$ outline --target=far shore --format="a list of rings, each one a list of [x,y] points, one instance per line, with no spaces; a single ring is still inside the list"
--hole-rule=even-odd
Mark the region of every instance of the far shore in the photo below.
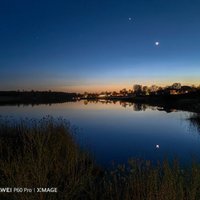
[[[117,101],[134,103],[139,104],[145,104],[153,106],[158,106],[163,108],[163,110],[167,110],[174,109],[200,113],[200,92],[193,92],[185,94],[181,94],[173,95],[169,94],[161,95],[137,95],[129,94],[131,95],[111,96],[105,96],[101,97],[97,96],[89,96],[85,97],[84,95],[75,93],[53,92],[49,91],[41,92],[35,92],[33,91],[29,92],[25,92],[9,91],[7,92],[0,92],[0,105],[18,105],[23,104],[27,105],[31,104],[32,105],[45,104],[62,103],[72,101],[86,100],[91,101],[91,100],[100,101],[104,100],[107,101]]]
[[[195,93],[184,94],[176,95],[155,95],[141,96],[143,95],[137,96],[128,96],[114,97],[94,98],[83,98],[81,99],[92,100],[103,100],[120,101],[129,102],[139,104],[145,104],[153,106],[158,106],[163,108],[163,110],[167,110],[174,109],[188,111],[193,112],[200,113],[200,95],[195,92]]]

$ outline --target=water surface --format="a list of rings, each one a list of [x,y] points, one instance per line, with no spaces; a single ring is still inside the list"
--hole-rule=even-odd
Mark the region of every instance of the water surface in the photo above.
[[[190,112],[176,111],[168,112],[156,107],[150,107],[146,105],[142,105],[127,103],[122,103],[118,102],[114,103],[78,101],[80,102],[69,102],[65,103],[48,105],[26,106],[0,106],[0,112],[1,116],[11,116],[16,119],[28,117],[29,118],[41,118],[47,115],[50,115],[54,117],[62,117],[70,121],[70,123],[78,128],[76,135],[79,143],[90,151],[94,156],[97,162],[105,166],[110,166],[113,161],[116,163],[125,163],[129,158],[146,159],[154,161],[161,160],[165,157],[171,158],[175,156],[183,163],[189,162],[193,156],[198,157],[200,150],[200,136],[198,132],[187,119],[190,115]],[[155,148],[157,144],[160,148]]]

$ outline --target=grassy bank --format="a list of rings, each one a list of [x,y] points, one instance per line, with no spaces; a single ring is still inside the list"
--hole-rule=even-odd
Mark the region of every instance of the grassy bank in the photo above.
[[[192,126],[196,128],[200,134],[200,114],[199,113],[195,113],[191,115],[189,119]]]
[[[150,161],[145,161],[141,162],[134,160],[130,160],[128,166],[119,166],[112,170],[106,170],[96,166],[93,160],[88,153],[79,148],[71,131],[69,124],[62,120],[55,120],[49,117],[39,121],[29,120],[17,123],[12,121],[1,120],[0,125],[0,188],[5,187],[16,187],[39,188],[37,187],[49,188],[56,187],[59,191],[55,193],[0,193],[0,199],[18,200],[33,199],[48,200],[59,199],[73,200],[77,199],[84,200],[127,200],[131,199],[142,200],[200,200],[200,165],[196,163],[183,170],[179,165],[176,159],[171,167],[167,161],[154,166],[151,165]]]

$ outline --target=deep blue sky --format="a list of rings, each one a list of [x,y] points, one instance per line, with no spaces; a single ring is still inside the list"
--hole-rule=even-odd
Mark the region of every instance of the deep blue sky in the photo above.
[[[124,87],[131,88],[133,84],[137,83],[146,84],[170,84],[177,81],[186,84],[200,84],[200,0],[194,0],[84,0],[0,0],[0,90],[25,89],[48,89],[70,91],[90,91],[110,89],[120,89]],[[154,45],[156,41],[160,42],[159,46]]]

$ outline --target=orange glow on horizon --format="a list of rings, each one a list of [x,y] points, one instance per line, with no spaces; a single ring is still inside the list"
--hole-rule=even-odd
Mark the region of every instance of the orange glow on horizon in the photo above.
[[[132,80],[119,80],[119,83],[108,81],[95,83],[81,84],[80,82],[76,85],[72,85],[68,86],[67,84],[65,85],[61,82],[56,85],[46,85],[32,86],[27,84],[26,86],[20,87],[21,89],[19,90],[32,91],[30,90],[41,91],[49,91],[49,90],[53,91],[82,93],[86,92],[93,93],[98,93],[107,91],[110,92],[116,91],[117,92],[125,88],[128,90],[132,90],[133,89],[133,85],[138,84],[145,86],[149,86],[156,85],[162,87],[170,86],[174,83],[181,83],[182,87],[184,85],[193,86],[191,85],[199,86],[200,84],[200,78],[195,78],[195,79],[191,77],[183,78],[170,78],[169,76],[168,80],[166,77],[161,79],[162,78],[156,78],[155,76],[155,81],[151,81],[154,79],[152,78],[151,80],[143,78],[140,78]],[[20,88],[6,88],[3,90],[17,90]]]
[[[144,86],[148,86],[156,85],[162,87],[170,86],[171,85],[176,82],[181,83],[181,85],[186,85],[191,86],[193,85],[198,86],[200,85],[200,81],[196,81],[192,80],[193,81],[184,80],[186,81],[164,81],[160,82],[144,81],[136,81],[131,84],[126,83],[122,84],[116,84],[98,85],[91,85],[73,86],[64,86],[56,89],[59,90],[67,92],[77,92],[82,93],[86,92],[97,93],[105,91],[111,92],[114,91],[118,92],[124,88],[132,90],[134,84],[139,84]]]

